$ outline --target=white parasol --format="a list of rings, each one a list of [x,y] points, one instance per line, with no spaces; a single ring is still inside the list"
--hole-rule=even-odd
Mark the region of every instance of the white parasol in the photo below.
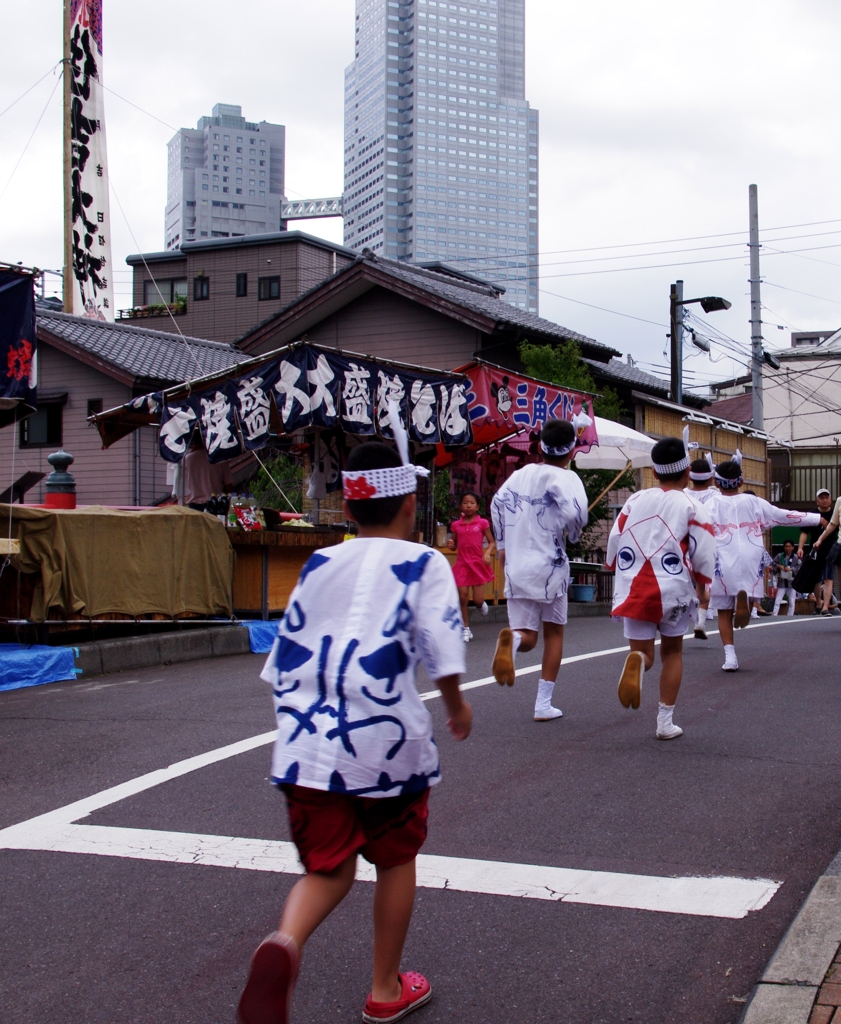
[[[595,416],[595,424],[598,437],[598,445],[593,447],[589,452],[577,455],[575,459],[576,467],[580,469],[609,470],[617,470],[617,475],[608,487],[590,505],[591,509],[627,470],[651,466],[651,451],[656,442],[648,436],[617,422]]]

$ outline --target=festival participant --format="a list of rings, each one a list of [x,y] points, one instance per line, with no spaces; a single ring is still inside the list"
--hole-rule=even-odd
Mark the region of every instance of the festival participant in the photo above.
[[[304,943],[353,887],[358,853],[375,866],[373,985],[361,1016],[369,1024],[398,1021],[431,998],[430,983],[418,972],[398,970],[414,901],[416,856],[426,837],[428,789],[441,778],[430,716],[415,687],[415,671],[420,660],[441,692],[449,715],[448,726],[455,739],[465,739],[471,731],[472,711],[459,692],[459,677],[465,666],[456,588],[448,561],[441,553],[408,541],[415,525],[416,468],[408,463],[408,445],[397,439],[404,460],[383,443],[364,444],[350,451],[343,477],[346,514],[359,525],[357,539],[313,553],[302,570],[261,677],[272,684],[278,729],[271,778],[285,793],[292,835],[306,873],[289,892],[278,929],[256,949],[238,1009],[241,1024],[286,1024]]]
[[[581,479],[568,468],[575,455],[576,431],[569,421],[549,419],[541,430],[539,446],[542,462],[525,466],[511,475],[492,499],[492,515],[497,543],[504,569],[509,627],[500,631],[491,672],[501,685],[513,685],[515,678],[515,659],[518,651],[528,652],[536,646],[541,621],[543,625],[544,646],[542,666],[534,712],[534,720],[541,722],[560,718],[563,711],[552,706],[551,699],[562,659],[564,628],[567,618],[569,565],[565,549],[565,532],[571,544],[578,541],[588,519],[587,497]]]
[[[704,457],[693,460],[690,466],[689,478],[691,483],[685,491],[692,499],[704,505],[720,492],[714,483],[714,466],[711,453],[707,453]],[[705,625],[707,618],[712,616],[709,611],[710,593],[708,585],[697,583],[696,588],[699,604],[694,629],[694,638],[707,640],[707,635]]]
[[[773,612],[774,616],[778,616],[783,598],[787,600],[787,613],[789,617],[794,616],[795,610],[796,594],[792,585],[794,576],[798,571],[802,563],[794,551],[794,543],[790,540],[785,540],[783,547],[783,552],[773,558],[772,563],[777,574],[777,589]]]
[[[739,667],[734,644],[734,628],[744,628],[750,621],[751,601],[763,597],[764,569],[769,560],[763,541],[763,532],[776,525],[808,527],[819,524],[820,516],[816,513],[805,513],[777,508],[759,496],[738,492],[743,482],[741,453],[737,450],[733,459],[718,464],[714,475],[721,494],[707,506],[712,520],[716,539],[716,568],[711,590],[711,606],[718,611],[719,630],[725,653],[724,671],[737,671]]]
[[[478,606],[482,615],[487,616],[489,610],[485,597],[485,585],[493,579],[492,559],[496,546],[489,522],[478,515],[479,509],[479,497],[474,491],[463,492],[460,503],[460,519],[451,524],[452,539],[447,542],[448,549],[457,551],[457,558],[452,570],[458,590],[463,624],[463,639],[465,644],[474,638],[469,626],[468,610],[470,591],[472,587],[474,604]],[[483,549],[483,541],[487,541],[488,547]]]
[[[658,486],[633,493],[620,512],[608,538],[607,567],[616,571],[612,617],[624,619],[624,634],[632,650],[626,659],[617,690],[623,707],[639,708],[643,673],[653,667],[657,632],[661,637],[661,667],[656,738],[669,741],[682,735],[683,730],[673,722],[674,709],[681,683],[683,637],[696,615],[698,600],[696,589],[711,581],[715,563],[715,542],[707,511],[684,490],[689,479],[690,463],[684,439],[666,438],[656,443],[650,455]]]

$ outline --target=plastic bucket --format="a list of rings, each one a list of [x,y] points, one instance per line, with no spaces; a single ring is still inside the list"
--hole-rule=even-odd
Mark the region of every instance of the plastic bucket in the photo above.
[[[570,584],[572,600],[576,602],[595,602],[596,589],[595,585],[589,584]]]

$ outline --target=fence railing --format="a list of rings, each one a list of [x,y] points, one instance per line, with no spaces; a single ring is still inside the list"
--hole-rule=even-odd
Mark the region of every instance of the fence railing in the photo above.
[[[771,466],[771,482],[770,499],[773,503],[786,507],[814,506],[816,492],[822,488],[828,489],[834,499],[841,495],[841,465],[821,465],[817,466]]]

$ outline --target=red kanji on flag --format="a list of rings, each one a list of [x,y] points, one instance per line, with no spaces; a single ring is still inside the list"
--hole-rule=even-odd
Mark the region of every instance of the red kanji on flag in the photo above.
[[[7,376],[17,380],[21,380],[30,376],[32,360],[32,345],[28,340],[22,339],[18,348],[11,347],[7,354]]]

